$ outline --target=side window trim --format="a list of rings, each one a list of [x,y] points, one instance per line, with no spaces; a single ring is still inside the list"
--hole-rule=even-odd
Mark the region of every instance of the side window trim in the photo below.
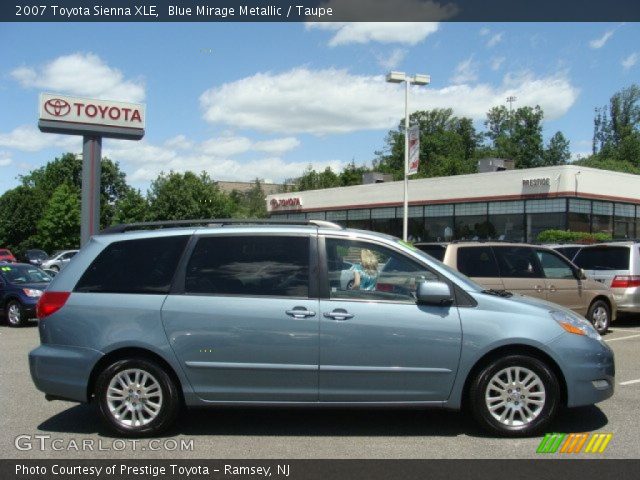
[[[252,232],[251,234],[234,232],[215,233],[209,232],[197,233],[192,235],[186,247],[180,260],[173,279],[169,295],[207,296],[214,297],[222,296],[245,297],[284,298],[311,299],[317,299],[318,295],[317,291],[319,287],[318,278],[318,268],[319,264],[317,240],[318,236],[316,232],[293,232],[289,233],[279,232]],[[308,262],[309,275],[308,296],[304,297],[264,295],[225,294],[209,293],[194,293],[186,292],[185,284],[186,282],[186,272],[188,264],[199,240],[204,238],[219,237],[229,237],[231,236],[270,237],[306,237],[309,242],[309,257]]]
[[[372,244],[388,250],[401,257],[405,260],[416,264],[434,274],[439,280],[448,284],[454,296],[455,301],[453,306],[457,306],[458,297],[457,292],[457,285],[452,281],[430,267],[419,259],[409,256],[390,245],[370,239],[361,239],[337,235],[319,234],[318,240],[320,268],[319,283],[320,281],[319,296],[320,300],[330,300],[344,302],[371,302],[375,303],[412,304],[416,303],[408,300],[352,299],[347,298],[331,299],[330,292],[326,244],[326,239],[340,240],[345,241],[352,241]]]

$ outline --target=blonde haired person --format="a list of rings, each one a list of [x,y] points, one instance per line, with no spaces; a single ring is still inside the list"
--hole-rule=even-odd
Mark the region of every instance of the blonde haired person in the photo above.
[[[371,250],[363,249],[360,252],[361,263],[353,265],[354,275],[354,279],[353,290],[375,290],[378,274],[378,260],[375,254]]]

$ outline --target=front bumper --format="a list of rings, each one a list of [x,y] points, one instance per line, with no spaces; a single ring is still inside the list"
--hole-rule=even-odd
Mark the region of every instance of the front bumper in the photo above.
[[[613,395],[615,383],[615,365],[614,354],[610,347],[601,340],[597,341],[586,337],[566,333],[560,336],[549,345],[552,349],[562,355],[559,363],[565,378],[567,390],[567,407],[574,407],[590,405],[606,400]]]
[[[81,402],[87,402],[87,389],[91,373],[98,360],[103,356],[102,352],[87,348],[44,344],[29,352],[29,361],[31,377],[34,383],[39,390],[50,396]]]

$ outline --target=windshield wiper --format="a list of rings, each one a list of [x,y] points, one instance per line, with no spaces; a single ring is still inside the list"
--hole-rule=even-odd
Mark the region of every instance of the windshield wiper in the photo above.
[[[509,298],[509,297],[513,296],[513,293],[505,290],[489,289],[484,289],[486,290],[482,290],[482,293],[493,295],[505,298]]]

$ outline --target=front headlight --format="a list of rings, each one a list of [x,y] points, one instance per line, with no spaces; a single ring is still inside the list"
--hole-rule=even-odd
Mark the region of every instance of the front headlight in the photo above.
[[[566,312],[557,310],[553,310],[549,312],[551,316],[563,329],[569,333],[586,336],[600,341],[601,337],[590,322],[576,314]]]
[[[43,293],[43,291],[42,290],[25,288],[23,291],[28,297],[37,298],[41,297]]]

